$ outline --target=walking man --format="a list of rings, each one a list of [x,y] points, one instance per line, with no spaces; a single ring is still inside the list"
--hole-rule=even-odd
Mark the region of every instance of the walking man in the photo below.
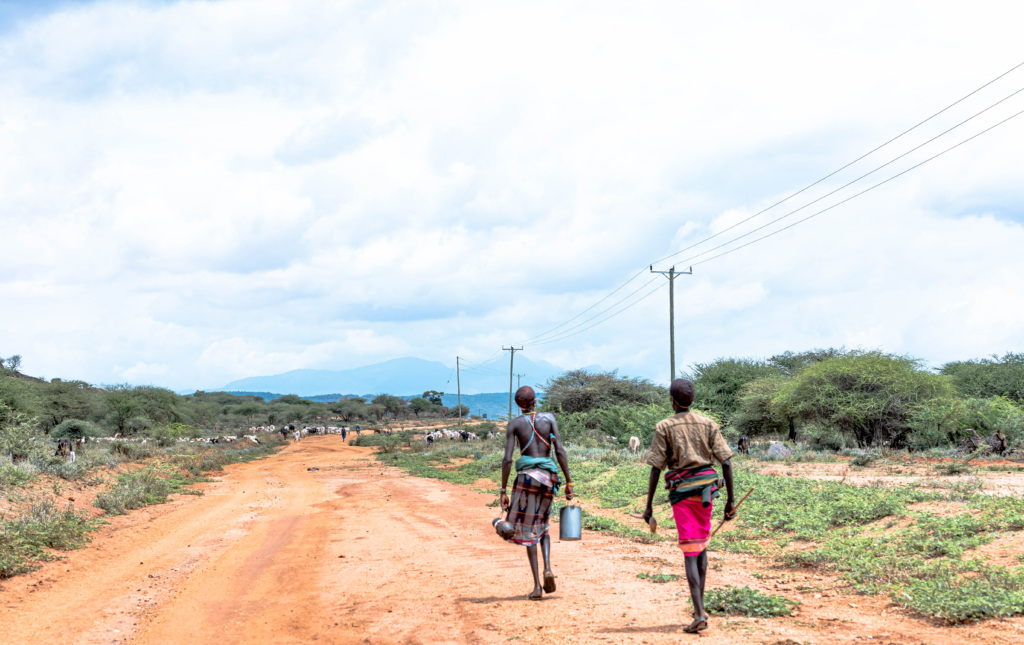
[[[536,413],[536,398],[534,390],[528,386],[523,386],[515,393],[515,400],[523,414],[508,423],[505,452],[502,464],[502,486],[500,492],[501,507],[515,531],[507,541],[526,546],[535,586],[528,596],[529,600],[540,600],[544,592],[551,593],[556,590],[555,577],[550,566],[550,549],[549,518],[553,497],[557,494],[559,485],[559,465],[565,477],[565,495],[567,500],[573,499],[573,486],[568,468],[566,452],[560,438],[557,423],[552,413]],[[507,494],[507,485],[513,461],[513,452],[518,444],[521,455],[515,462],[516,473],[511,500]],[[537,544],[540,544],[544,562],[543,587],[538,573]]]
[[[694,398],[694,384],[687,379],[676,379],[670,385],[670,396],[675,415],[657,424],[646,463],[651,466],[647,503],[643,518],[648,522],[653,514],[653,499],[663,470],[667,470],[664,478],[678,533],[678,541],[685,558],[685,568],[694,609],[693,622],[683,630],[692,634],[707,628],[708,618],[703,602],[708,562],[706,549],[709,541],[713,499],[718,497],[722,483],[713,467],[714,460],[721,464],[727,495],[723,518],[729,520],[735,517],[733,476],[730,459],[733,455],[715,422],[689,410]]]

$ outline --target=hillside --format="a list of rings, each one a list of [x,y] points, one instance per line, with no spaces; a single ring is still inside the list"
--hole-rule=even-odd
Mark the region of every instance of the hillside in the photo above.
[[[394,394],[419,394],[427,390],[454,392],[456,388],[455,367],[439,362],[410,357],[405,357],[370,365],[342,370],[323,370],[301,369],[274,375],[248,377],[228,383],[220,390],[230,392],[295,394],[306,398],[333,393]],[[462,393],[468,395],[509,391],[508,361],[506,357],[483,366],[464,368],[461,377]],[[532,360],[518,353],[515,360],[515,372],[521,375],[516,381],[539,388],[550,378],[564,372],[562,368],[541,360]]]

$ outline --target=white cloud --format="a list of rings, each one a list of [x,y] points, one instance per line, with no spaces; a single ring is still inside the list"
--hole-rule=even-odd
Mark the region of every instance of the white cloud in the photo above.
[[[33,15],[0,38],[0,232],[0,298],[15,315],[0,318],[1,353],[21,353],[30,372],[95,381],[147,380],[175,387],[215,387],[235,378],[304,367],[341,368],[411,354],[451,363],[457,354],[483,361],[504,344],[529,339],[577,314],[646,265],[747,217],[839,166],[1017,63],[1015,10],[996,2],[976,2],[968,15],[952,4],[867,2],[844,8],[799,1],[758,8],[734,5],[331,3],[228,0],[172,3],[101,2]],[[757,245],[700,265],[702,247],[666,260],[695,270],[677,281],[678,364],[826,345],[862,345],[918,355],[936,362],[1021,348],[1021,281],[1020,118],[883,188]],[[662,380],[667,376],[667,297],[663,289],[600,326],[526,351],[567,367],[594,363]],[[1024,68],[906,138],[921,142],[1019,87]],[[913,145],[901,141],[770,213],[775,217],[804,204]],[[949,145],[1024,107],[1024,94],[949,137]],[[928,156],[924,150],[878,174],[879,180]],[[767,214],[714,242],[769,220]]]

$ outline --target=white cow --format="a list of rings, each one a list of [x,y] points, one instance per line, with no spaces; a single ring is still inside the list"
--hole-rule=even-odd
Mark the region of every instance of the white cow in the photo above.
[[[633,454],[636,455],[641,445],[640,439],[635,436],[631,436],[629,440],[629,447]]]

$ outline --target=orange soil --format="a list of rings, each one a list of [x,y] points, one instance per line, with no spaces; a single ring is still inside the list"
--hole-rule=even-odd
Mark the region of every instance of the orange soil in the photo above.
[[[229,466],[219,481],[202,485],[205,496],[176,496],[172,502],[113,518],[88,547],[0,585],[0,643],[134,643],[167,645],[205,643],[545,643],[671,643],[695,641],[722,643],[1003,643],[1024,641],[1024,619],[1017,618],[962,627],[942,627],[906,614],[884,599],[848,595],[834,579],[797,571],[776,570],[749,556],[712,552],[709,585],[747,585],[804,602],[796,616],[776,619],[712,618],[710,629],[695,637],[682,633],[681,624],[689,622],[684,581],[656,585],[636,578],[637,573],[683,573],[681,553],[671,544],[644,545],[591,532],[578,542],[554,542],[551,551],[560,589],[540,603],[524,600],[531,585],[523,548],[503,544],[491,530],[493,496],[443,482],[415,478],[381,467],[368,458],[369,450],[344,444],[338,436],[310,437],[263,461]]]

